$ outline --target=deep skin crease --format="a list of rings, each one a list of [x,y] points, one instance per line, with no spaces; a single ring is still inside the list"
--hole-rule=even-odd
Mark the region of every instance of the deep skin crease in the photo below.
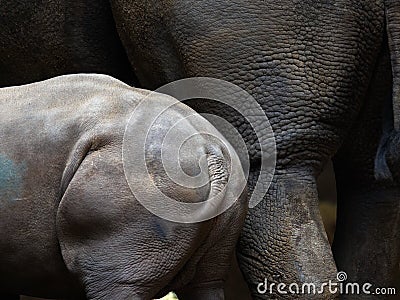
[[[309,282],[320,283],[335,279],[337,269],[323,229],[317,203],[316,179],[326,161],[334,156],[343,143],[342,153],[335,158],[335,162],[338,178],[339,205],[338,225],[334,250],[338,269],[349,273],[349,281],[369,281],[376,286],[390,286],[399,261],[398,229],[399,215],[398,186],[375,180],[374,161],[386,117],[382,117],[383,107],[391,87],[391,66],[387,56],[382,58],[382,51],[387,48],[385,25],[385,4],[383,0],[367,1],[344,0],[332,1],[200,1],[178,0],[153,1],[113,0],[112,5],[117,26],[122,40],[141,84],[150,89],[183,77],[206,76],[227,80],[240,86],[252,94],[264,109],[275,132],[278,155],[275,179],[268,193],[257,207],[249,211],[237,250],[240,266],[255,299],[266,299],[269,295],[259,295],[255,287],[266,278],[275,283]],[[232,122],[240,131],[247,142],[252,161],[249,184],[250,192],[256,181],[259,157],[250,127],[237,119],[236,113],[206,101],[189,104],[200,112],[215,113]],[[276,293],[275,298],[311,299],[310,295],[284,295]],[[374,122],[367,123],[365,110],[375,113]],[[315,299],[333,299],[335,295],[326,292]],[[376,95],[374,100],[369,93]],[[378,70],[383,77],[377,76]],[[355,139],[360,142],[353,145]]]
[[[147,300],[162,296],[174,289],[182,299],[223,299],[223,284],[247,210],[248,203],[246,189],[226,212],[206,221],[186,224],[167,221],[151,213],[140,204],[129,188],[122,163],[122,145],[126,125],[138,102],[151,92],[129,87],[120,81],[104,75],[66,75],[34,84],[0,89],[0,140],[0,271],[0,299],[17,299],[19,294],[58,299],[139,299]],[[220,199],[225,201],[229,191],[246,186],[239,160],[233,150],[227,158],[228,145],[215,128],[203,118],[195,124],[186,118],[183,125],[220,138],[211,139],[205,134],[192,142],[188,141],[180,154],[183,170],[190,176],[198,175],[199,157],[206,148],[209,163],[206,175],[211,181],[198,188],[185,188],[171,182],[161,167],[159,150],[162,145],[162,137],[170,128],[164,125],[196,112],[179,102],[156,121],[157,131],[151,133],[149,165],[145,174],[137,173],[143,184],[155,177],[160,190],[180,201],[192,203],[206,200],[216,191],[222,191]],[[171,96],[152,94],[142,108],[142,113],[135,122],[144,122],[149,112]],[[158,197],[151,193],[151,201],[158,202]]]
[[[396,8],[396,0],[278,1],[211,0],[113,1],[59,1],[40,2],[3,1],[0,10],[0,65],[0,86],[31,82],[70,72],[103,72],[121,78],[133,78],[126,53],[143,87],[154,88],[179,78],[194,76],[207,76],[225,79],[239,85],[252,94],[263,107],[276,134],[278,150],[278,165],[275,182],[261,205],[250,212],[238,249],[242,269],[255,298],[266,298],[257,294],[255,288],[266,276],[270,282],[320,282],[335,277],[336,269],[322,228],[316,201],[315,180],[325,162],[339,150],[334,158],[338,192],[338,221],[334,249],[335,258],[338,268],[347,272],[352,280],[368,281],[379,286],[390,286],[398,261],[398,186],[394,183],[377,181],[374,176],[374,160],[388,115],[382,118],[382,111],[392,85],[389,54],[381,55],[386,43],[384,1]],[[250,192],[255,180],[259,155],[249,128],[241,124],[234,112],[208,103],[206,107],[192,104],[199,111],[220,114],[238,127],[247,141],[252,159],[252,176],[250,180]],[[387,157],[392,173],[396,172],[396,143],[396,138]],[[103,54],[114,50],[114,55]],[[122,40],[124,48],[118,38],[117,31]]]

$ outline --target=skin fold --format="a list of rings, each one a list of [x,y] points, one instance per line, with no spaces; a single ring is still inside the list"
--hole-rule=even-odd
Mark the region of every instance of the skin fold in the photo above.
[[[126,125],[132,112],[149,92],[132,88],[113,78],[103,75],[66,75],[45,81],[19,87],[4,88],[0,90],[1,109],[0,116],[0,226],[0,299],[16,299],[19,294],[61,299],[138,299],[149,300],[173,290],[183,299],[223,299],[223,284],[247,210],[245,181],[238,158],[233,150],[213,126],[200,116],[195,124],[189,119],[184,119],[183,127],[203,132],[197,139],[188,141],[179,156],[183,170],[190,176],[197,176],[200,167],[205,167],[206,184],[193,189],[173,183],[162,167],[160,154],[163,138],[170,128],[169,124],[195,112],[188,107],[178,102],[154,122],[157,130],[150,132],[148,142],[134,141],[147,146],[146,159],[148,166],[146,173],[133,170],[144,187],[154,181],[161,191],[181,202],[194,203],[209,199],[213,194],[218,194],[219,200],[213,202],[216,208],[241,187],[239,196],[225,212],[213,218],[197,223],[177,223],[160,218],[144,208],[129,187],[122,160],[122,145]],[[141,108],[142,113],[134,122],[145,123],[150,112],[170,98],[160,94],[152,94]],[[144,192],[153,204],[162,200],[156,193]],[[207,154],[206,166],[199,164],[199,157]],[[140,135],[132,128],[133,137]],[[210,139],[209,134],[221,139]],[[123,149],[132,149],[129,144]]]
[[[277,146],[277,167],[273,183],[263,201],[249,212],[237,249],[241,270],[255,299],[276,298],[290,299],[291,295],[258,295],[256,286],[267,278],[270,283],[314,282],[318,284],[336,278],[337,268],[347,272],[351,281],[366,280],[380,286],[389,286],[392,281],[392,271],[398,264],[397,227],[398,184],[376,180],[375,160],[388,117],[382,113],[393,88],[393,108],[396,112],[396,78],[392,89],[390,55],[392,63],[396,60],[398,34],[393,30],[398,22],[396,0],[279,1],[211,0],[197,1],[185,0],[137,1],[133,0],[91,1],[46,1],[48,3],[3,1],[0,12],[0,75],[0,86],[31,82],[70,72],[104,72],[130,83],[136,74],[141,86],[152,89],[177,79],[195,76],[207,76],[226,80],[238,85],[250,93],[263,108],[274,130]],[[338,193],[338,225],[334,247],[335,262],[324,232],[317,204],[316,178],[325,162],[334,156]],[[254,187],[260,166],[260,154],[251,127],[231,109],[206,101],[193,101],[189,104],[198,111],[222,116],[236,126],[246,142],[251,160],[249,184],[249,194]],[[392,173],[396,172],[398,142],[394,132],[383,158]],[[328,293],[315,298],[331,299],[336,297]],[[309,299],[310,295],[291,297]]]

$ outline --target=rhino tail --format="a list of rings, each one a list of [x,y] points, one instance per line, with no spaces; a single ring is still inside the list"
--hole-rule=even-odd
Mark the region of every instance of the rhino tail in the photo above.
[[[229,179],[228,164],[227,160],[222,152],[222,150],[216,147],[209,147],[207,150],[207,159],[209,174],[210,185],[210,189],[209,198],[222,197],[224,196],[225,190]]]
[[[385,0],[385,12],[386,30],[389,47],[393,79],[392,86],[392,96],[386,100],[383,112],[383,123],[382,134],[375,159],[374,166],[374,174],[376,179],[382,181],[393,181],[393,175],[388,165],[387,158],[388,152],[392,146],[393,139],[397,137],[400,129],[400,3],[396,0]]]
[[[387,154],[389,150],[394,133],[395,135],[394,124],[393,109],[392,102],[392,98],[390,97],[385,101],[382,118],[383,122],[382,129],[382,134],[380,140],[375,158],[374,165],[374,175],[376,180],[381,181],[393,181],[392,172],[391,172],[387,162]]]

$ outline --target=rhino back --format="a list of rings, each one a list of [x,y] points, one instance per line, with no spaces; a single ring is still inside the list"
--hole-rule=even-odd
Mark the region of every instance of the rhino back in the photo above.
[[[116,31],[110,5],[108,0],[76,0],[24,1],[2,0],[0,8],[0,87],[9,85],[30,83],[56,76],[70,73],[91,72],[108,74],[132,84],[136,80]]]

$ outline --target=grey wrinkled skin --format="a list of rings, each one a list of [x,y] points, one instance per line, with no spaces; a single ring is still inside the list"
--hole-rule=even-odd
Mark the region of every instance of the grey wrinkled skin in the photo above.
[[[400,7],[398,2],[394,0],[385,0],[385,13],[386,19],[388,40],[391,62],[393,81],[392,97],[393,99],[393,110],[394,116],[393,120],[394,126],[395,131],[400,131],[400,28]]]
[[[193,224],[183,224],[166,221],[152,214],[143,207],[132,194],[125,177],[122,160],[122,146],[125,127],[135,105],[150,92],[132,88],[117,80],[104,75],[66,75],[38,83],[17,87],[0,89],[0,237],[0,299],[20,294],[62,299],[151,299],[170,290],[176,291],[181,299],[223,299],[223,284],[247,209],[246,192],[224,213],[210,220]],[[229,170],[216,167],[226,159],[225,154],[214,161],[207,174],[217,180],[197,189],[185,189],[169,182],[160,168],[153,168],[159,165],[160,156],[153,156],[147,174],[135,174],[145,180],[156,177],[159,188],[185,202],[199,202],[207,199],[214,185],[217,189],[232,188],[221,179]],[[181,153],[183,160],[194,159],[201,149],[224,149],[225,145],[205,135],[188,146]],[[185,125],[213,134],[220,135],[205,119],[193,125],[187,119]],[[155,94],[146,99],[149,111],[169,96]],[[172,107],[172,117],[192,109],[182,104]],[[161,142],[152,134],[151,149],[159,149]],[[188,171],[194,173],[199,161],[191,161]],[[163,128],[161,120],[158,129],[161,133],[170,128]],[[232,185],[240,184],[237,178],[232,178]]]
[[[249,212],[238,248],[240,266],[255,299],[282,298],[314,298],[309,295],[259,295],[255,287],[266,278],[274,283],[311,282],[318,284],[335,279],[337,270],[322,224],[317,203],[316,178],[325,162],[334,155],[344,141],[352,142],[351,130],[365,105],[372,105],[365,98],[378,62],[378,58],[385,45],[385,8],[383,0],[362,1],[350,0],[326,1],[224,1],[200,1],[178,0],[152,1],[112,0],[112,6],[119,33],[141,84],[145,87],[152,88],[183,77],[206,76],[227,80],[240,86],[252,94],[264,109],[274,130],[277,144],[277,167],[274,181],[263,202]],[[339,211],[348,203],[356,203],[345,207],[346,213],[339,213],[338,241],[336,257],[339,268],[350,273],[349,281],[367,277],[369,282],[390,285],[392,270],[399,262],[395,231],[398,225],[398,193],[396,187],[389,189],[381,187],[367,197],[351,194],[351,188],[339,179]],[[237,119],[236,113],[217,105],[200,101],[191,104],[196,110],[219,114],[236,125],[246,140],[252,163],[249,183],[251,192],[256,180],[260,154],[257,150],[250,127]],[[366,159],[367,167],[374,175],[374,161],[382,128],[381,123],[370,124],[375,131],[374,143],[358,150]],[[351,165],[341,163],[341,173],[352,172],[355,176],[363,173],[363,168],[351,169]],[[315,299],[334,299],[336,294],[315,295]],[[391,236],[388,242],[378,243],[374,240],[379,234],[381,238]],[[382,106],[374,104],[378,109],[374,112],[381,117]],[[360,264],[373,257],[374,263],[364,263],[361,270]],[[386,98],[382,97],[374,100],[382,104]],[[349,215],[353,218],[351,225],[347,224]],[[359,251],[355,248],[362,245],[368,246]],[[352,251],[342,251],[347,244]]]
[[[391,85],[390,66],[385,62],[378,62],[385,36],[385,19],[391,28],[397,28],[398,18],[395,10],[385,18],[385,5],[396,9],[396,0],[278,1],[211,0],[199,1],[181,0],[143,1],[125,0],[111,1],[115,21],[111,20],[109,1],[51,1],[40,4],[36,1],[2,1],[0,8],[0,48],[0,85],[6,85],[30,82],[69,72],[101,71],[125,80],[126,51],[142,86],[152,88],[179,78],[194,76],[209,76],[224,79],[237,84],[252,94],[263,107],[276,134],[278,157],[275,181],[263,202],[249,214],[238,249],[242,269],[255,298],[269,298],[257,294],[254,287],[266,277],[271,282],[321,282],[335,277],[336,269],[321,223],[316,201],[315,179],[325,161],[343,146],[335,160],[339,198],[338,225],[334,250],[338,268],[349,273],[349,279],[365,278],[382,286],[390,285],[393,268],[398,265],[396,237],[398,200],[395,184],[375,181],[374,157],[385,133],[381,111]],[[259,161],[256,142],[249,126],[232,111],[215,104],[193,102],[192,106],[198,110],[218,114],[233,122],[247,141],[252,161],[250,193],[256,180]],[[125,49],[112,56],[104,56],[102,51],[113,49],[113,43],[103,37],[111,37],[119,44],[115,29],[108,29],[111,34],[103,35],[108,25],[116,25]],[[396,167],[396,139],[392,140],[378,160],[386,162],[393,173]],[[399,35],[392,31],[391,46],[395,46]],[[95,63],[87,65],[89,56]],[[319,295],[319,299],[333,297]],[[378,72],[378,64],[384,69]]]
[[[27,1],[1,0],[0,8],[0,87],[32,83],[60,75],[86,72],[107,74],[117,78],[131,85],[135,85],[137,81],[133,73],[115,27],[109,0],[83,1],[67,0]]]

